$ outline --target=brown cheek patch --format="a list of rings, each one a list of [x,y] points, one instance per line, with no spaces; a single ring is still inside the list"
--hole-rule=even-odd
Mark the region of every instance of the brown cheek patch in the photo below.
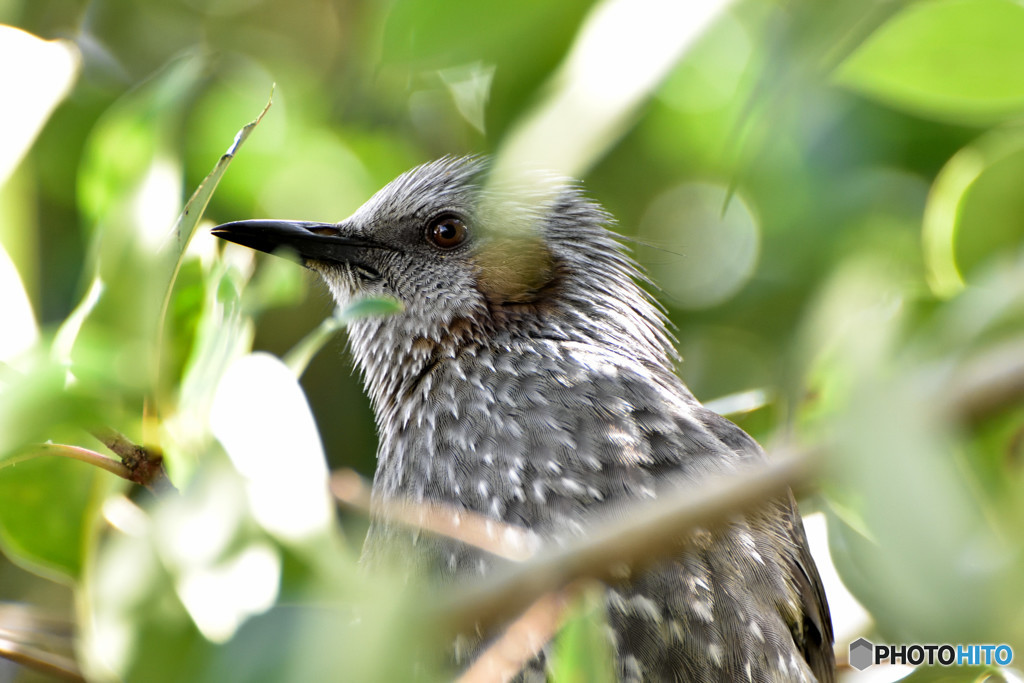
[[[528,303],[535,301],[542,289],[550,283],[554,276],[553,259],[542,238],[535,235],[517,236],[491,236],[484,241],[473,258],[476,270],[479,289],[493,305]]]

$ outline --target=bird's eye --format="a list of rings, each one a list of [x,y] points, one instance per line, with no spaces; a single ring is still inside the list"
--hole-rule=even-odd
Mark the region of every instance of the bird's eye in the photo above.
[[[434,245],[442,249],[451,249],[463,243],[468,235],[468,230],[464,222],[458,218],[450,215],[437,217],[428,224],[427,237]]]

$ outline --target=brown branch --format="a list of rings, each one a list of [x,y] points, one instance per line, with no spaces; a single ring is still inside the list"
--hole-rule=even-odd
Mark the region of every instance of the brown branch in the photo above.
[[[716,478],[694,486],[681,487],[674,493],[665,493],[656,501],[640,505],[603,526],[596,527],[591,535],[565,547],[551,549],[529,562],[511,567],[502,574],[469,586],[461,586],[427,614],[428,620],[456,632],[494,625],[514,617],[545,594],[557,591],[573,582],[583,579],[595,579],[611,583],[627,580],[634,573],[678,551],[693,532],[720,524],[736,514],[785,495],[789,488],[807,484],[813,473],[816,456],[804,454],[780,457],[732,476]]]
[[[110,428],[92,429],[92,434],[114,453],[119,456],[128,473],[125,478],[148,489],[157,494],[176,490],[168,478],[163,463],[163,455],[158,449],[135,444],[122,434]]]
[[[68,617],[45,610],[17,603],[0,602],[0,657],[49,675],[75,681],[84,680],[73,657],[74,625]]]
[[[5,639],[0,636],[0,657],[17,663],[21,665],[49,675],[72,681],[85,681],[76,663],[73,659],[41,650]]]
[[[163,463],[163,456],[159,449],[136,445],[116,430],[104,427],[90,430],[91,434],[113,452],[120,457],[124,470],[108,464],[110,459],[87,449],[74,446],[55,445],[61,452],[50,453],[73,458],[96,465],[116,475],[146,487],[155,493],[177,491],[167,476]],[[7,381],[25,378],[23,374],[5,363],[0,362],[0,380]],[[9,464],[13,461],[9,459],[4,462]]]
[[[944,408],[947,415],[973,425],[1012,406],[1024,403],[1024,339],[1016,339],[996,346],[964,362],[955,374],[945,395],[949,397]]]
[[[534,556],[541,545],[540,538],[533,532],[524,528],[494,520],[474,512],[435,502],[417,502],[394,500],[371,500],[370,489],[359,474],[349,468],[332,473],[330,486],[334,496],[341,502],[363,512],[372,513],[375,518],[385,519],[454,539],[500,557],[518,562],[524,561]]]
[[[456,683],[491,683],[499,681],[505,683],[514,679],[531,659],[539,653],[561,628],[571,602],[579,592],[577,584],[573,584],[560,591],[544,594],[529,607],[522,615],[509,625],[505,632],[479,655],[468,669],[457,679]]]
[[[4,465],[11,464],[30,457],[32,452],[55,456],[70,458],[96,466],[124,479],[131,480],[131,472],[123,463],[86,448],[65,444],[55,444],[47,443],[32,446],[30,451],[23,457],[16,456],[5,461]]]

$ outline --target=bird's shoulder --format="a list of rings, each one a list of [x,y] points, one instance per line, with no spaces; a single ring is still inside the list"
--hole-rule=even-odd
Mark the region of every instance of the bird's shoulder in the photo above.
[[[746,459],[761,457],[760,447],[738,427],[699,404],[670,368],[627,350],[558,339],[534,339],[497,346],[470,347],[430,368],[403,403],[404,413],[391,422],[382,447],[402,454],[404,467],[418,457],[443,480],[446,470],[458,469],[461,481],[473,481],[480,495],[506,494],[512,501],[525,497],[542,505],[556,499],[582,505],[617,499],[654,498],[659,487],[733,469]]]

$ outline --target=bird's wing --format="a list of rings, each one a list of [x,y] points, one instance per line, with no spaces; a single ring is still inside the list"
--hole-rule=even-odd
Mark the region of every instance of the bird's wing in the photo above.
[[[743,656],[771,671],[786,670],[803,676],[808,668],[819,681],[834,681],[833,637],[828,604],[791,494],[697,539],[673,561],[610,600],[611,619],[630,622],[620,624],[639,660],[658,660],[653,650],[663,648],[661,661],[668,671],[684,670],[699,659],[713,671],[708,653],[731,648],[738,659],[731,671],[743,673]],[[558,366],[587,368],[583,377],[567,377],[547,387],[549,397],[560,393],[561,419],[571,423],[576,449],[567,462],[577,464],[561,476],[583,482],[591,494],[600,493],[600,503],[658,495],[659,490],[682,482],[691,484],[713,474],[725,474],[766,456],[758,444],[735,424],[700,405],[673,373],[604,351],[570,349],[571,361]],[[660,637],[643,639],[655,616],[659,633],[680,629],[687,640],[673,647]],[[788,661],[793,650],[805,661]],[[722,666],[730,666],[727,655]]]

